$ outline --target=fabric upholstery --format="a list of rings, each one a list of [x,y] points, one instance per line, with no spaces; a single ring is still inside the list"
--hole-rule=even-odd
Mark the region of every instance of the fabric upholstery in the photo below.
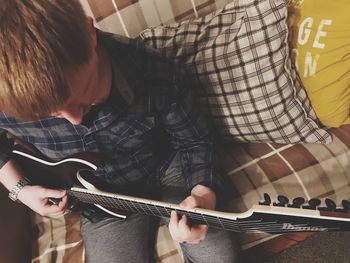
[[[298,195],[323,198],[329,196],[339,203],[341,199],[349,196],[348,183],[350,166],[350,126],[345,126],[339,129],[331,129],[330,132],[334,138],[332,143],[328,145],[301,144],[297,145],[282,145],[271,143],[231,143],[222,145],[219,158],[219,166],[229,189],[226,196],[230,202],[230,207],[233,212],[245,211],[254,203],[261,200],[264,192],[269,192],[274,199],[277,194],[286,194],[290,199]],[[94,18],[96,24],[100,29],[133,37],[137,36],[140,31],[148,27],[177,22],[191,18],[197,18],[221,8],[233,0],[127,0],[81,0],[86,12]],[[69,263],[84,262],[84,252],[79,231],[79,218],[77,213],[71,213],[61,218],[49,219],[35,215],[33,219],[33,262],[48,263]],[[159,228],[156,248],[159,262],[174,263],[182,262],[182,256],[178,244],[172,241],[167,227],[163,225]],[[242,247],[247,254],[257,253],[253,250],[260,245],[264,245],[270,249],[270,253],[276,253],[275,246],[270,247],[270,241],[279,240],[279,236],[273,236],[265,234],[253,234],[242,238]],[[258,256],[262,258],[262,254],[253,254]]]
[[[317,119],[299,79],[290,61],[287,41],[288,31],[286,22],[287,10],[283,0],[277,1],[268,0],[256,1],[249,1],[237,0],[227,5],[223,9],[201,18],[189,21],[147,29],[140,34],[141,38],[149,45],[158,49],[166,56],[177,61],[184,68],[199,85],[200,98],[203,108],[213,120],[217,128],[224,136],[237,140],[253,142],[301,143],[329,143],[331,139],[328,133],[317,125]]]
[[[244,212],[250,209],[252,205],[263,199],[263,194],[268,192],[274,202],[278,195],[285,195],[291,200],[299,195],[306,199],[315,198],[320,198],[324,204],[325,197],[332,198],[339,206],[342,199],[347,199],[350,195],[350,190],[348,186],[350,165],[350,124],[330,131],[334,139],[330,145],[306,144],[290,145],[251,143],[225,143],[221,145],[218,166],[227,187],[226,197],[229,202],[229,210],[235,213]],[[34,231],[36,243],[34,258],[34,262],[46,263],[57,263],[84,262],[84,253],[79,231],[79,216],[75,213],[71,213],[62,218],[49,219],[35,215]],[[160,262],[175,263],[182,262],[182,254],[178,244],[172,241],[166,225],[160,225],[156,247],[157,255]],[[278,240],[281,236],[259,233],[261,234],[241,234],[241,245],[246,254],[260,244],[267,244],[271,241]]]

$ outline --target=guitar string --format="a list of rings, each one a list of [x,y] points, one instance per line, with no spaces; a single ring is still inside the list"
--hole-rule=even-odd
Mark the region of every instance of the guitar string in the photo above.
[[[281,232],[280,227],[276,229],[268,229],[270,228],[269,226],[265,227],[259,226],[257,230],[255,229],[257,228],[256,225],[253,229],[249,228],[245,228],[245,232],[256,232],[260,230],[261,231],[268,231],[271,233],[275,232],[277,233]],[[110,200],[103,197],[98,197],[100,198],[93,198],[95,202],[101,202],[101,201],[107,206],[111,206],[109,205],[114,204],[114,202],[111,203],[111,201],[115,201],[114,199]],[[300,229],[284,229],[283,232],[293,232],[300,231]],[[134,207],[135,208],[131,210],[135,210],[136,212],[140,212],[138,208],[135,205],[135,203],[132,203]],[[139,206],[143,209],[144,213],[145,211],[143,208],[142,203],[139,203]],[[157,215],[151,210],[149,211],[151,211],[150,215]],[[269,222],[266,224],[277,223],[275,222]],[[307,224],[303,224],[301,225],[297,225],[300,226],[305,226]],[[210,225],[215,227],[215,225],[209,224]],[[234,230],[231,226],[230,229]],[[316,227],[321,227],[319,226],[313,226]],[[158,213],[160,212],[158,209]],[[282,224],[278,224],[281,225],[282,227]],[[160,215],[162,215],[161,212]]]
[[[114,199],[112,200],[107,199],[104,197],[100,197],[96,198],[96,196],[91,196],[93,200],[93,202],[97,203],[101,203],[102,202],[106,207],[111,206],[111,204],[116,204],[113,202],[110,201],[115,201]],[[149,209],[152,208],[149,206],[145,206],[148,207],[150,212],[151,213],[146,213],[151,215],[160,216],[158,215],[164,216],[164,214],[162,214],[158,209],[158,214],[153,212],[156,210]],[[127,204],[131,202],[125,202],[129,207],[132,211],[140,212],[140,211],[135,205],[135,203],[130,203],[134,206],[132,207],[131,207]],[[205,221],[205,216],[204,218],[202,214],[202,217],[198,218],[194,218],[194,219],[198,219],[203,222],[204,221]],[[138,203],[139,207],[141,207],[144,212],[145,214],[146,212],[141,204],[142,203]],[[206,222],[209,226],[210,225],[214,224],[218,221],[210,222],[211,223]],[[252,227],[257,227],[257,225],[253,226],[250,225],[249,228],[245,227],[243,227],[247,230]],[[259,229],[262,229],[263,227],[261,223],[259,226],[258,224]],[[275,223],[277,222],[268,222],[264,224],[268,224]],[[249,221],[247,221],[243,223],[245,224],[249,224]],[[220,218],[215,218],[219,220],[219,222],[222,221]],[[190,215],[189,213],[190,218],[192,217],[191,213]],[[230,221],[229,224],[230,224],[234,223]],[[120,210],[120,207],[116,207],[114,208],[119,208]],[[236,225],[239,222],[235,222]],[[167,215],[169,214],[167,210]],[[268,225],[267,228],[269,227]]]
[[[81,197],[90,203],[91,199],[93,203],[98,203],[103,205],[109,207],[112,205],[114,208],[123,209],[129,210],[137,212],[140,212],[140,209],[136,206],[134,202],[127,201],[118,199],[119,205],[115,206],[115,199],[111,200],[109,200],[104,197],[100,197],[96,198],[97,197],[92,195],[91,197],[86,199]],[[164,207],[159,207],[163,209],[163,212],[158,209],[158,207],[157,206],[155,211],[150,205],[146,205],[139,203],[135,203],[142,209],[143,213],[150,214],[148,215],[163,216],[170,216],[170,211],[173,211],[170,209],[168,209]],[[193,214],[189,214],[189,217],[201,221],[205,221],[202,217],[198,217],[196,218],[191,215]],[[217,222],[213,221],[209,223],[211,224],[210,225]],[[147,211],[145,210],[145,206],[149,210]]]
[[[167,214],[165,214],[158,209],[158,213],[155,213],[151,206],[146,206],[150,212],[147,213],[141,204],[139,204],[139,205],[146,214],[154,215],[169,216],[169,209],[165,209],[166,213]],[[93,201],[96,202],[101,202],[107,206],[110,206],[111,204],[110,202],[108,202],[109,200],[106,201],[103,197],[101,201],[101,198],[93,198]],[[128,206],[130,207],[132,211],[140,212],[140,210],[136,207],[134,203],[130,203],[133,204],[133,207]],[[211,223],[206,222],[208,225],[215,226],[217,222],[215,221],[209,222]],[[237,230],[237,228],[236,226],[232,227],[232,225],[229,229],[236,230]],[[190,215],[189,216],[192,220],[192,216]],[[203,220],[198,220],[201,222],[203,222]],[[197,219],[203,219],[201,218],[194,218]],[[113,204],[115,204],[113,203],[111,205],[115,207]],[[224,228],[228,229],[228,228],[227,226]],[[219,225],[223,225],[222,223]],[[117,207],[117,208],[121,208],[119,207]]]
[[[244,222],[236,222],[236,224],[239,223],[238,226],[246,224],[249,226],[240,227],[246,231],[255,231],[255,229],[258,229],[266,231],[274,232],[279,231],[280,233],[280,230],[283,225],[284,224],[275,224],[278,222],[268,222],[260,223],[260,221],[248,221]],[[222,224],[222,220],[221,219],[216,217],[212,217],[205,215],[203,218],[205,220],[201,220],[202,218],[197,218],[200,222],[206,221],[205,223],[208,225],[219,227],[217,226],[221,224],[221,228],[227,228]],[[232,228],[232,221],[228,221],[229,227],[230,229],[235,230],[237,229],[237,225],[234,225],[235,229]],[[299,225],[294,225],[294,227],[299,227],[308,226],[305,224],[297,224]],[[155,207],[160,215],[163,215],[159,210],[157,206],[155,206]],[[271,224],[274,223],[274,228],[271,229]],[[190,214],[189,217],[191,218],[195,218]],[[208,222],[208,217],[212,221]],[[143,205],[139,204],[142,209]],[[168,215],[170,213],[166,210]],[[313,226],[316,227],[322,227],[320,226]],[[254,225],[252,225],[252,222],[254,222]],[[153,212],[150,214],[154,214]],[[298,231],[300,230],[296,230],[294,231]],[[164,210],[164,207],[160,207],[163,208]],[[138,211],[137,208],[136,211]],[[278,227],[277,229],[275,228]]]
[[[166,215],[164,215],[156,206],[157,212],[158,213],[153,212],[156,210],[152,210],[150,206],[145,206],[140,203],[136,203],[140,206],[144,213],[146,213],[152,215],[168,216],[169,214],[169,209],[162,207],[166,211]],[[190,217],[191,218],[196,219],[200,221],[203,221],[210,225],[210,224],[217,223],[218,218],[212,217],[207,218],[211,220],[205,220],[205,217],[202,215],[199,217],[195,215],[197,214],[187,213]],[[100,198],[92,198],[93,202],[96,203],[101,203],[108,207],[112,204],[116,204],[113,202],[109,202],[112,201],[105,198],[98,197]],[[132,207],[128,204],[131,202],[122,202],[125,203],[129,208],[129,210],[140,212],[139,208],[136,207],[134,203],[130,203],[134,206]],[[114,205],[113,206],[116,208],[125,208],[126,206],[124,205],[115,207]],[[225,223],[232,223],[231,221],[227,220],[228,222],[225,222],[225,219],[224,220],[220,220],[220,218],[219,217],[219,221],[224,221]],[[147,211],[143,207],[147,207],[150,212],[151,213],[147,213]],[[262,224],[257,221],[250,221],[253,222],[258,222],[258,227],[260,224],[260,228]],[[243,222],[241,225],[251,223],[249,222]],[[114,201],[116,200],[111,200]]]
[[[258,231],[254,229],[257,229],[272,232],[280,231],[283,224],[279,223],[276,229],[276,222],[269,222],[256,223],[257,221],[236,222],[229,220],[217,217],[205,215],[199,213],[195,214],[192,212],[179,210],[180,214],[187,214],[192,220],[196,220],[206,224],[210,226],[218,227],[230,230],[244,229],[245,232],[252,231]],[[112,205],[115,208],[134,211],[148,214],[156,216],[169,216],[170,214],[168,210],[172,211],[172,209],[164,207],[132,201],[126,201],[118,198],[119,206],[115,206],[115,198],[106,197],[93,194],[88,194],[94,203],[101,203],[108,207]],[[298,231],[301,229],[283,229],[283,232]],[[294,225],[294,227],[303,227],[307,224],[300,224],[298,225]],[[158,209],[165,209],[165,214]],[[324,228],[326,227],[320,226],[312,226],[315,227]],[[149,214],[145,209],[145,206],[149,210]],[[273,228],[271,228],[271,223],[275,224]],[[143,212],[140,211],[140,207],[141,208]],[[243,225],[245,224],[249,227]]]
[[[264,226],[262,227],[261,225],[257,227],[257,226],[254,227],[250,226],[249,228],[245,227],[245,231],[248,232],[255,232],[261,230],[273,232],[280,232],[281,226],[283,226],[283,224],[277,224],[277,226],[280,226],[276,229],[270,229],[270,224],[272,223],[277,223],[275,222],[267,222],[265,223],[269,226]],[[105,205],[107,205],[107,206],[111,204],[108,199],[106,201],[106,199],[102,197],[103,200],[96,199],[95,201],[104,201]],[[287,230],[283,232],[289,232],[294,231],[292,232],[299,231],[300,230],[287,229]],[[141,204],[143,203],[137,203],[142,209],[145,213],[145,211],[142,205]],[[131,203],[133,204],[136,211],[138,212],[140,211],[136,208],[135,203]],[[158,210],[158,215],[164,215],[156,208],[158,207],[154,207]],[[151,215],[155,215],[155,213],[151,210]],[[305,226],[307,224],[300,224],[302,225],[297,225],[300,226]],[[208,224],[207,222],[207,225],[209,225],[213,226],[213,224]],[[220,223],[221,220],[218,218]],[[245,222],[243,223],[247,223],[249,222]],[[229,228],[232,229],[232,227]],[[276,228],[276,224],[275,225]]]

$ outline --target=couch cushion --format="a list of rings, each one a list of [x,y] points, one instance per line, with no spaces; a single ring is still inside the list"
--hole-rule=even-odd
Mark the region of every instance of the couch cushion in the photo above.
[[[34,236],[32,263],[70,263],[85,262],[85,257],[84,248],[80,233],[80,218],[79,213],[74,212],[55,218],[51,218],[43,217],[37,214],[33,214],[33,230]],[[170,263],[183,262],[182,252],[178,243],[173,242],[170,236],[167,226],[161,223],[158,232],[156,246],[157,258],[159,262]]]
[[[333,144],[328,145],[306,144],[291,145],[269,144],[224,143],[220,147],[218,168],[220,173],[224,176],[225,184],[228,189],[226,197],[229,202],[229,210],[236,213],[245,212],[264,198],[264,193],[269,193],[274,202],[279,194],[287,196],[291,201],[293,197],[301,196],[307,199],[320,197],[323,203],[326,197],[333,199],[339,205],[342,199],[348,199],[350,192],[348,184],[350,165],[350,124],[337,129],[330,130],[334,138]],[[72,262],[84,262],[83,258],[84,254],[79,229],[79,214],[71,213],[60,218],[50,219],[35,215],[34,220],[35,239],[34,246],[34,262],[42,263],[47,262],[63,263]],[[302,240],[306,235],[284,235],[280,236],[263,233],[253,233],[251,234],[241,234],[241,244],[246,256],[253,252],[259,252],[258,257],[268,256]],[[182,262],[182,255],[178,245],[172,240],[165,224],[159,228],[157,243],[158,258],[160,262],[173,263]],[[263,245],[262,249],[256,249],[259,245]],[[275,247],[276,243],[280,243],[280,247]]]
[[[303,142],[314,143],[328,143],[332,140],[327,132],[319,127],[317,119],[299,79],[289,59],[289,49],[287,43],[288,28],[286,23],[287,11],[283,0],[274,1],[270,0],[254,1],[237,0],[227,5],[223,9],[199,19],[147,29],[140,34],[141,38],[149,45],[160,50],[168,57],[176,60],[179,64],[188,66],[183,67],[199,85],[199,95],[203,108],[213,119],[220,133],[228,137],[243,141],[258,142],[297,143]]]
[[[334,128],[329,130],[333,137],[333,141],[330,145],[307,144],[290,145],[251,143],[227,143],[220,145],[219,168],[225,179],[225,183],[228,187],[227,197],[230,201],[230,210],[236,212],[244,212],[263,199],[264,193],[268,193],[274,203],[279,195],[283,195],[289,198],[290,204],[295,197],[302,197],[306,200],[313,198],[319,198],[322,202],[321,206],[325,206],[325,198],[330,198],[340,207],[343,199],[349,200],[350,190],[348,183],[350,178],[350,125],[346,125],[339,128]],[[276,236],[264,233],[242,235],[242,249],[249,249]]]

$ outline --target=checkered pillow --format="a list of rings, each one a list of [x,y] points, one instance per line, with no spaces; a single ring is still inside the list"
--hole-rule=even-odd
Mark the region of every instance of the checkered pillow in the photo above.
[[[289,143],[331,143],[331,136],[324,130],[318,126],[317,119],[299,79],[290,61],[287,40],[288,31],[286,21],[287,11],[283,0],[236,0],[216,12],[195,20],[147,29],[140,34],[141,38],[149,45],[160,50],[168,57],[183,65],[186,71],[199,85],[200,100],[204,110],[209,114],[220,131],[226,137],[234,138],[241,141]]]

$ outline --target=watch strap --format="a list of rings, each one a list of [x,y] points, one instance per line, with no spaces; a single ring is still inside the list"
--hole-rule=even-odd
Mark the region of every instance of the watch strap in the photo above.
[[[24,177],[25,178],[20,179],[16,184],[10,191],[8,196],[12,201],[17,202],[18,200],[18,195],[20,191],[21,191],[24,186],[30,184],[30,180],[29,179]]]

